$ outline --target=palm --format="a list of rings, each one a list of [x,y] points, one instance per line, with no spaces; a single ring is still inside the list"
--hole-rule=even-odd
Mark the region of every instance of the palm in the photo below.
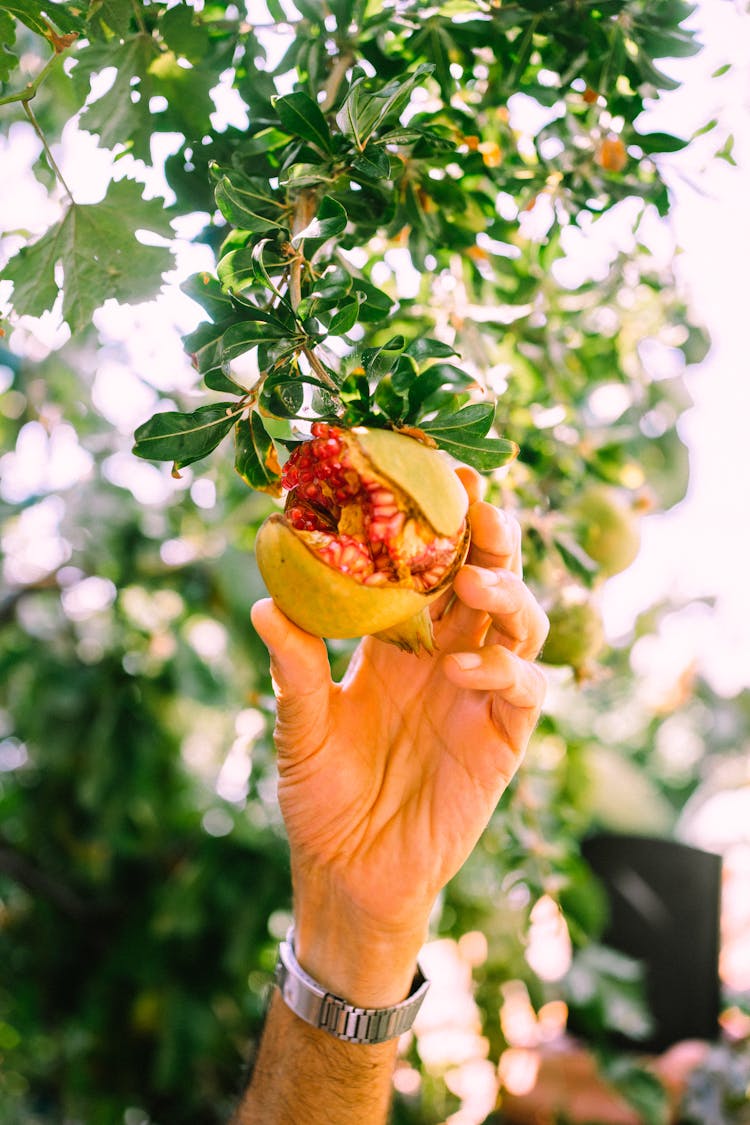
[[[534,707],[513,705],[496,690],[469,690],[455,682],[443,656],[497,643],[497,618],[456,600],[436,625],[440,658],[412,657],[369,637],[359,646],[344,682],[311,692],[307,700],[280,701],[277,741],[280,757],[280,802],[293,847],[315,866],[338,867],[365,910],[369,900],[380,910],[387,894],[393,916],[414,906],[415,887],[421,888],[427,902],[465,860],[517,766],[538,710]],[[517,569],[517,551],[495,553],[490,557],[475,546],[474,560]],[[506,635],[505,653],[522,645]]]

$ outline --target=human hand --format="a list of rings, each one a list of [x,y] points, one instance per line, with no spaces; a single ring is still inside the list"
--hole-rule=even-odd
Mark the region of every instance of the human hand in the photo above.
[[[406,996],[435,897],[471,852],[520,762],[540,710],[546,682],[534,661],[548,632],[545,615],[521,580],[520,530],[516,521],[479,499],[479,478],[472,471],[459,470],[471,502],[472,543],[467,564],[456,575],[453,598],[447,594],[434,609],[437,655],[415,657],[369,636],[359,644],[342,684],[332,683],[324,641],[297,628],[267,599],[253,607],[253,623],[269,649],[278,707],[275,736],[278,753],[280,805],[290,840],[297,952],[301,964],[327,988],[362,1006],[386,1006]]]

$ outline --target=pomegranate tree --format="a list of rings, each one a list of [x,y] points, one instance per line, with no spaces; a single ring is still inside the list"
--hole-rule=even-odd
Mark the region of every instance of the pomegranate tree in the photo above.
[[[316,635],[341,638],[375,633],[409,651],[432,650],[432,630],[428,606],[450,583],[468,548],[467,496],[445,455],[410,436],[385,430],[360,427],[347,430],[321,422],[312,425],[312,438],[297,447],[282,470],[282,483],[287,492],[284,512],[268,517],[256,539],[256,556],[263,579],[280,608],[297,624]]]

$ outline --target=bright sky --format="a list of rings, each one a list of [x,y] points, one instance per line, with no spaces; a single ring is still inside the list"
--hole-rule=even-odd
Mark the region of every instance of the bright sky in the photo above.
[[[696,313],[708,326],[715,344],[707,362],[688,376],[696,407],[685,417],[681,432],[691,448],[692,475],[689,499],[667,516],[645,519],[643,551],[632,568],[606,586],[606,621],[613,637],[627,633],[635,612],[668,595],[678,600],[714,595],[715,610],[698,605],[672,615],[658,640],[641,641],[635,656],[641,674],[669,681],[694,657],[717,689],[729,694],[750,683],[750,586],[746,578],[750,509],[750,474],[744,464],[744,430],[750,418],[750,381],[746,378],[747,288],[745,281],[750,253],[750,127],[750,20],[732,0],[704,0],[692,19],[706,47],[700,56],[664,67],[685,83],[652,114],[649,126],[687,136],[716,116],[721,122],[688,156],[661,157],[677,201],[673,219],[678,244],[685,250],[679,260],[679,274],[691,292]],[[194,377],[178,341],[198,317],[196,307],[172,291],[154,303],[123,309],[110,302],[94,319],[111,347],[102,354],[93,394],[97,407],[125,436],[152,411],[159,393],[192,387]],[[3,496],[18,500],[42,487],[73,485],[90,471],[90,459],[76,448],[72,429],[62,426],[51,439],[31,424],[17,456],[10,454],[0,460]],[[0,141],[0,208],[4,229],[43,230],[57,215],[57,206],[28,172],[39,146],[28,126],[13,126],[9,142]],[[58,158],[79,203],[100,199],[112,159],[96,147],[95,139],[68,126]],[[163,468],[136,460],[124,453],[109,460],[106,470],[111,479],[129,486],[143,503],[162,503],[172,488],[191,487],[190,474],[176,484]],[[68,336],[54,313],[32,322],[13,344],[39,357]],[[177,279],[212,264],[207,250],[184,244]],[[710,157],[733,132],[738,169]],[[222,116],[241,126],[243,114],[222,98]],[[39,517],[54,538],[55,514],[48,506]],[[118,161],[117,175],[133,174],[131,160]],[[165,191],[160,175],[149,178],[154,194]],[[728,61],[733,68],[718,80],[709,76]],[[38,528],[24,531],[39,547]],[[173,333],[164,331],[165,322],[177,323]],[[196,503],[206,507],[205,497],[196,493]],[[189,221],[179,233],[190,238]]]
[[[748,266],[750,255],[750,18],[730,0],[705,0],[690,21],[698,27],[705,49],[698,57],[664,67],[685,82],[651,117],[651,126],[686,136],[716,116],[721,126],[704,138],[700,148],[707,161],[675,155],[664,159],[676,201],[673,219],[678,245],[684,250],[677,262],[678,274],[688,287],[697,316],[708,326],[714,344],[706,363],[690,370],[689,385],[695,404],[680,426],[691,452],[691,483],[687,500],[666,516],[645,519],[643,551],[631,569],[607,585],[607,621],[615,634],[628,628],[633,610],[645,608],[658,597],[717,597],[714,612],[696,606],[668,621],[661,643],[643,644],[639,655],[644,675],[664,676],[695,658],[717,690],[730,695],[750,682],[750,584],[748,580],[748,552],[750,548],[750,471],[747,464],[747,430],[750,423],[750,383],[748,368]],[[736,167],[709,158],[729,133],[734,135]],[[711,74],[730,61],[733,67],[723,78],[711,79]]]

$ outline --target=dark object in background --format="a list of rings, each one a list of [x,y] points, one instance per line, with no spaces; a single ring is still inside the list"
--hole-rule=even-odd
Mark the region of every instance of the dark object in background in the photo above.
[[[644,963],[647,999],[655,1023],[654,1033],[648,1040],[630,1041],[623,1036],[620,1041],[640,1051],[659,1052],[686,1038],[715,1039],[719,1029],[719,979],[718,972],[721,870],[721,857],[683,844],[651,837],[600,834],[583,842],[582,854],[601,881],[609,899],[610,919],[602,938],[603,943]]]

